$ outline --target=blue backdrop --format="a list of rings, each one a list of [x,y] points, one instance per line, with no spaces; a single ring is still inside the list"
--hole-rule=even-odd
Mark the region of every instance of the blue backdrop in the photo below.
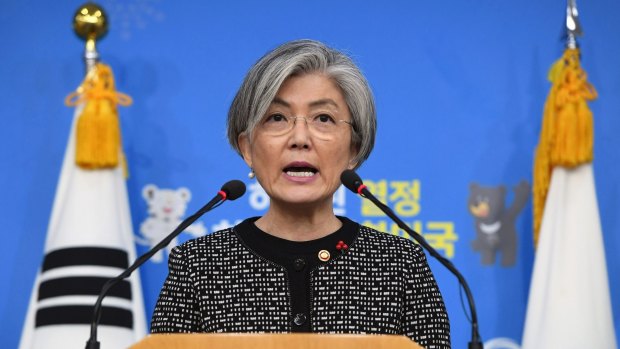
[[[225,119],[228,107],[246,71],[262,54],[285,41],[302,38],[318,39],[352,54],[366,75],[376,95],[379,127],[375,151],[359,171],[411,225],[420,230],[464,272],[477,301],[482,336],[486,340],[501,337],[520,343],[533,261],[531,199],[514,222],[518,235],[516,264],[503,267],[499,260],[483,266],[479,253],[470,247],[477,234],[467,203],[473,182],[486,187],[507,187],[506,205],[510,207],[513,187],[523,180],[531,183],[533,154],[539,132],[544,101],[548,90],[547,69],[563,52],[561,37],[566,2],[548,0],[524,2],[490,0],[414,2],[410,1],[232,1],[217,3],[199,1],[101,0],[111,21],[110,32],[97,48],[116,73],[117,89],[134,97],[134,105],[120,109],[124,144],[129,166],[128,190],[139,254],[148,249],[140,225],[149,216],[142,189],[152,183],[160,190],[186,187],[191,193],[186,212],[197,210],[227,179],[240,178],[250,185],[245,164],[229,147],[225,138]],[[0,294],[0,343],[8,348],[17,346],[35,275],[41,262],[47,226],[73,112],[62,104],[65,96],[76,88],[83,78],[82,43],[72,32],[71,19],[80,1],[23,1],[11,0],[0,3],[0,142],[2,199],[0,205],[5,250],[0,255],[0,266],[3,278]],[[595,171],[617,334],[620,323],[620,261],[619,168],[620,92],[620,1],[594,0],[578,3],[585,35],[581,40],[583,64],[600,96],[591,106],[595,117]],[[470,329],[459,300],[458,281],[435,262],[430,262],[450,312],[454,348],[465,348]],[[241,219],[264,212],[264,197],[256,186],[251,186],[249,195],[202,218],[195,231],[202,227],[208,232]],[[334,198],[338,212],[390,231],[390,224],[350,193],[341,192]],[[168,267],[164,261],[147,263],[141,270],[147,314],[149,318]],[[192,234],[182,234],[181,240],[190,239]]]

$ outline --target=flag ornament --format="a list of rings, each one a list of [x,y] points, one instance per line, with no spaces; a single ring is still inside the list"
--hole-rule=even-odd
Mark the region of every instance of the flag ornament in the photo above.
[[[597,93],[593,86],[587,81],[587,75],[580,65],[580,53],[578,48],[567,48],[561,58],[553,64],[549,72],[548,78],[552,85],[544,107],[543,123],[538,146],[536,152],[533,177],[534,241],[537,244],[543,214],[553,168],[559,166],[574,168],[582,164],[591,162],[593,158],[593,115],[586,102],[597,98]]]
[[[76,136],[77,137],[75,159],[77,165],[84,169],[91,169],[114,168],[119,164],[119,158],[124,159],[122,149],[117,105],[127,106],[131,104],[132,100],[130,96],[116,91],[113,74],[110,67],[102,63],[97,63],[94,68],[89,71],[80,87],[74,92],[67,96],[65,104],[69,106],[85,105],[77,121]]]

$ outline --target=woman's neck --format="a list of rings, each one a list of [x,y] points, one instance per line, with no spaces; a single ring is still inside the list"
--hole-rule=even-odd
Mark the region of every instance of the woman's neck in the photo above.
[[[282,205],[272,202],[266,214],[255,222],[256,226],[263,231],[277,237],[292,241],[308,241],[318,239],[334,232],[339,229],[342,225],[341,221],[334,215],[331,202],[327,205],[322,205],[322,207],[310,206],[305,206],[293,207],[289,204]]]

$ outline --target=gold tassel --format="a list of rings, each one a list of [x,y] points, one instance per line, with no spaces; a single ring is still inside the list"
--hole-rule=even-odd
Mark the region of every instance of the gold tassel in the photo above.
[[[592,85],[587,82],[587,75],[580,65],[578,49],[567,49],[560,60],[554,63],[549,72],[549,76],[552,86],[546,101],[544,109],[543,123],[534,162],[533,185],[534,231],[534,243],[537,244],[545,202],[550,183],[552,170],[556,166],[573,168],[585,163],[591,162],[593,158],[593,116],[586,102],[596,98],[597,94]]]
[[[133,102],[130,97],[115,90],[113,74],[109,66],[98,63],[94,69],[88,73],[84,81],[77,91],[67,97],[65,103],[69,106],[75,106],[79,104],[84,104],[84,109],[78,119],[76,127],[76,164],[82,168],[89,169],[114,168],[119,165],[119,160],[123,160],[119,122],[117,108],[117,104],[125,106],[129,105]]]

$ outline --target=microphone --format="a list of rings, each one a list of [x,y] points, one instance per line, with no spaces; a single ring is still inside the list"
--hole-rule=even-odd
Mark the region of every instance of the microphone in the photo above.
[[[101,316],[101,308],[103,299],[110,289],[124,279],[130,276],[134,271],[148,260],[157,252],[169,244],[173,239],[205,213],[211,210],[227,200],[233,201],[242,196],[246,190],[245,184],[239,180],[231,180],[223,185],[214,198],[210,201],[194,214],[183,221],[165,238],[147,252],[141,256],[129,267],[120,274],[114,278],[110,279],[104,284],[96,302],[94,306],[93,317],[91,324],[90,338],[86,343],[86,349],[100,349],[100,344],[97,340],[97,329]]]
[[[468,301],[471,314],[472,336],[471,340],[468,345],[468,349],[482,349],[483,345],[480,338],[478,327],[477,315],[473,297],[469,287],[464,277],[452,263],[452,262],[441,255],[418,233],[405,224],[391,209],[376,198],[367,188],[357,173],[352,170],[346,170],[341,173],[341,181],[344,186],[353,192],[371,201],[397,224],[399,227],[407,232],[435,258],[451,272],[456,276],[459,282],[465,291]]]

